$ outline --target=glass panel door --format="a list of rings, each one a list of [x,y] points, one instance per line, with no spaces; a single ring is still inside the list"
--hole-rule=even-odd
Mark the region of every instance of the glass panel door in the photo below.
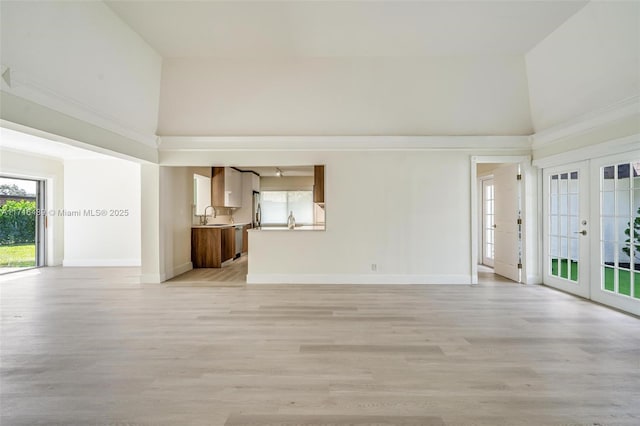
[[[597,214],[598,237],[594,249],[596,255],[593,260],[592,276],[594,277],[592,288],[593,299],[601,302],[640,315],[640,152],[636,155],[628,155],[599,159],[592,164],[592,173],[597,183],[594,189],[598,194],[597,201],[592,208]]]
[[[589,246],[588,241],[588,170],[586,162],[583,162],[544,170],[544,201],[543,205],[545,222],[544,244],[545,254],[543,263],[544,267],[544,283],[584,297],[589,297],[589,284],[588,261]]]
[[[17,271],[42,265],[42,251],[39,242],[41,235],[40,223],[43,218],[36,213],[41,204],[40,195],[40,181],[7,177],[0,177],[0,274]]]
[[[495,200],[495,196],[494,192],[495,188],[493,179],[484,179],[482,182],[482,194],[483,199],[482,214],[482,225],[483,229],[482,248],[482,263],[487,266],[493,267],[494,263],[494,252],[495,242],[494,238],[495,228],[495,213],[494,208]]]

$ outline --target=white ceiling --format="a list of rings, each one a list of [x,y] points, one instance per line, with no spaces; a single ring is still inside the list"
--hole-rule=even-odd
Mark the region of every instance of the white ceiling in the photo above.
[[[102,154],[59,142],[54,141],[0,127],[0,148],[5,149],[22,152],[34,155],[66,160],[97,159],[113,158]]]
[[[224,57],[295,57],[372,56],[409,57],[475,55],[521,55],[526,53],[587,3],[586,1],[390,1],[255,1],[154,1],[118,0],[105,3],[164,58],[197,57],[219,58]]]

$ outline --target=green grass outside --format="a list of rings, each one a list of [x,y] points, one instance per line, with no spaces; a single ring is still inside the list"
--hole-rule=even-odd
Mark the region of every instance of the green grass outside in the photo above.
[[[551,274],[558,277],[569,279],[569,269],[570,269],[571,280],[577,282],[578,278],[578,263],[572,260],[570,268],[568,259],[551,259]],[[618,293],[624,295],[631,296],[631,271],[618,269]],[[615,279],[616,269],[612,267],[604,267],[604,289],[612,292],[615,291]],[[634,279],[635,285],[633,297],[640,299],[640,273],[634,272]]]
[[[570,261],[571,265],[569,266],[569,260],[565,259],[551,259],[551,274],[562,278],[569,279],[573,281],[578,281],[578,263],[575,261]],[[570,268],[570,278],[569,277],[569,270]],[[558,265],[560,267],[558,270]]]
[[[36,266],[35,257],[36,257],[35,244],[24,244],[20,245],[12,245],[0,246],[0,268],[5,267],[32,267]]]
[[[618,293],[629,296],[631,295],[631,271],[618,269]],[[616,269],[612,267],[604,267],[604,289],[610,291],[615,291],[615,277]],[[633,297],[640,299],[640,273],[636,272],[635,271],[634,276],[635,285]]]

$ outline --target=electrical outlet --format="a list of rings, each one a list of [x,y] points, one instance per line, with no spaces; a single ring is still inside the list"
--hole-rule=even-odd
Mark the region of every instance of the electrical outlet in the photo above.
[[[376,272],[377,270],[377,264],[373,263],[371,265],[371,271]]]

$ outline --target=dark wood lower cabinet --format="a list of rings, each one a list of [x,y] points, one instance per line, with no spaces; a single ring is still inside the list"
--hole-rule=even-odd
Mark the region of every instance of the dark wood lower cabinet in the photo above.
[[[248,253],[248,230],[252,228],[252,225],[250,224],[243,226],[243,242],[242,253]]]
[[[236,254],[236,228],[232,226],[221,228],[216,227],[198,228],[192,228],[191,239],[191,258],[194,268],[220,268],[222,264],[226,261],[234,258]],[[243,229],[242,252],[245,253],[248,249],[248,236],[247,231],[252,225],[245,225]]]
[[[221,229],[209,228],[192,228],[191,260],[194,268],[221,268],[221,250],[222,246]]]
[[[235,227],[229,227],[221,230],[222,234],[222,262],[234,258],[235,254]]]

